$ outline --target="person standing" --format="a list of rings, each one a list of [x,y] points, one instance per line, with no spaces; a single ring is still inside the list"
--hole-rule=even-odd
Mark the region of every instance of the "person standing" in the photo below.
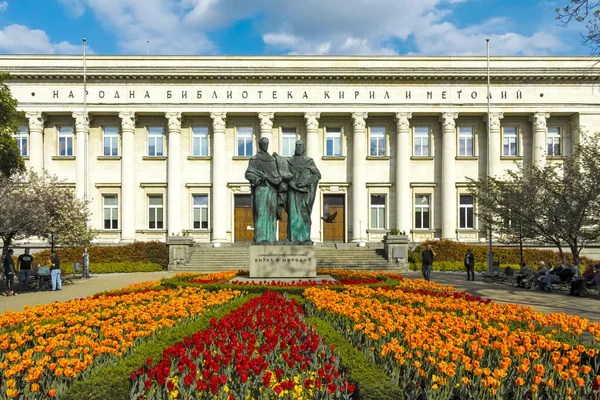
[[[422,253],[422,272],[423,276],[426,281],[430,281],[430,277],[432,269],[432,266],[435,254],[430,244],[428,244],[425,249]]]
[[[50,270],[51,270],[52,291],[62,290],[61,274],[60,265],[60,260],[57,253],[53,251],[51,261],[51,266]]]
[[[464,260],[464,264],[467,272],[467,281],[474,281],[474,273],[475,263],[474,256],[471,251],[470,249],[467,249]]]
[[[3,259],[3,264],[6,283],[6,290],[7,288],[6,295],[11,296],[15,295],[13,290],[15,269],[14,262],[12,258],[13,253],[14,253],[13,249],[9,249],[5,255]]]
[[[82,257],[82,264],[83,272],[82,270],[83,276],[83,277],[88,278],[89,278],[89,255],[87,247],[84,247],[84,251]]]
[[[19,291],[22,292],[28,290],[29,279],[34,259],[30,253],[30,249],[26,247],[25,253],[20,255],[17,262],[17,270],[19,270]]]

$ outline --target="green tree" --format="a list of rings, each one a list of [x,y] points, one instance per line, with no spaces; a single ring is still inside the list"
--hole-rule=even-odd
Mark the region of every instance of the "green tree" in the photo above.
[[[13,136],[18,132],[18,126],[24,118],[23,112],[17,110],[18,102],[12,96],[9,88],[2,82],[8,78],[8,74],[0,74],[0,174],[5,177],[9,177],[14,174],[25,172],[25,165]]]
[[[551,245],[557,247],[562,257],[565,246],[570,250],[574,264],[579,265],[579,254],[586,245],[600,241],[600,193],[597,189],[600,185],[600,135],[594,135],[585,139],[562,164],[548,162],[543,168],[532,164],[521,164],[515,171],[508,171],[503,178],[482,178],[478,180],[471,180],[471,191],[477,198],[480,218],[506,241],[522,241]]]

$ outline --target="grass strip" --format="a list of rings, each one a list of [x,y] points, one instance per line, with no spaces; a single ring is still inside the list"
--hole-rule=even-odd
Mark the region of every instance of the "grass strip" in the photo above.
[[[352,381],[356,384],[356,393],[358,398],[362,400],[395,400],[404,398],[404,394],[398,385],[396,385],[388,375],[376,365],[367,359],[364,354],[355,348],[337,331],[321,318],[313,317],[305,320],[314,326],[317,331],[323,338],[325,343],[330,346],[334,346],[336,354],[340,357],[341,364],[348,370]]]
[[[162,356],[163,350],[174,345],[197,332],[209,328],[211,318],[220,319],[242,305],[256,295],[247,295],[220,306],[217,306],[192,320],[180,323],[170,329],[166,329],[149,337],[148,340],[138,346],[127,356],[118,360],[116,364],[101,366],[93,371],[88,378],[75,383],[61,396],[61,400],[104,400],[109,399],[114,400],[129,399],[131,386],[130,373],[145,364],[147,358],[152,358],[156,363]]]

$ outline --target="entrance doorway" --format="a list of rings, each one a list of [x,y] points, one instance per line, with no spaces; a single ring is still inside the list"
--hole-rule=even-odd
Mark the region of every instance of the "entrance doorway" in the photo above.
[[[251,200],[251,195],[234,195],[234,238],[235,242],[252,242],[254,239],[254,225]]]
[[[323,240],[330,242],[344,242],[345,226],[345,195],[323,195]]]

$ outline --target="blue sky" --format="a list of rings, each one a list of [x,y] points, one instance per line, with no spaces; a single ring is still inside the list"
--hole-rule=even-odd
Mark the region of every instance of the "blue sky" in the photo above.
[[[146,54],[146,42],[150,41],[150,54],[210,54],[243,55],[316,54],[405,55],[485,55],[485,37],[491,37],[492,55],[588,55],[589,49],[580,45],[580,34],[586,29],[583,25],[575,23],[567,28],[561,27],[555,19],[554,8],[567,4],[568,0],[41,0],[0,0],[0,53],[80,53],[81,38],[86,36],[91,52],[98,54]]]

